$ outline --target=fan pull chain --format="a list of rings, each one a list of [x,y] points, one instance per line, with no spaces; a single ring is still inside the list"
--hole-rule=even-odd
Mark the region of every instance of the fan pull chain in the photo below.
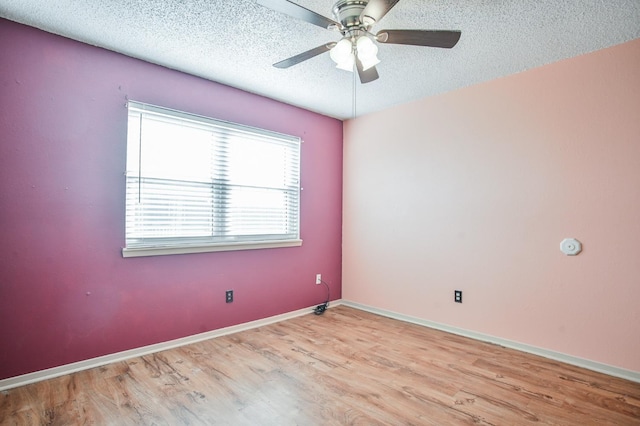
[[[354,63],[354,68],[352,82],[352,118],[355,119],[356,117],[356,106],[357,102],[356,95],[356,85],[357,83],[356,78],[356,74],[357,70]]]

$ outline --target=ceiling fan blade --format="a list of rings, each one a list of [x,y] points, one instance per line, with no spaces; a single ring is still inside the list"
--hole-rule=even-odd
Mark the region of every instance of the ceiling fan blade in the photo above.
[[[390,44],[398,44],[445,48],[451,48],[456,45],[461,35],[461,31],[433,30],[382,30],[376,34],[376,40],[381,43]]]
[[[362,63],[356,56],[356,65],[359,77],[362,84],[365,84],[377,80],[379,77],[378,73],[375,67],[372,67],[366,70],[363,69]]]
[[[332,43],[328,43],[309,50],[289,58],[273,64],[274,67],[279,68],[288,68],[309,59],[326,52],[330,50],[337,43],[333,42]]]
[[[338,28],[342,28],[341,24],[292,2],[287,0],[257,0],[257,3],[268,8],[290,16],[327,29],[330,26],[337,26]]]
[[[369,26],[375,24],[373,23],[378,22],[397,4],[399,0],[370,0],[369,2],[361,13],[360,17],[360,21],[364,23]]]

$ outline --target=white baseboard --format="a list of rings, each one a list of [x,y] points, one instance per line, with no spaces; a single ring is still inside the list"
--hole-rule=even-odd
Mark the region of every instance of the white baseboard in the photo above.
[[[5,390],[97,367],[186,345],[283,321],[311,313],[314,306],[262,319],[160,343],[81,361],[35,372],[0,380],[0,392]],[[399,320],[448,332],[482,341],[498,344],[502,346],[541,356],[617,377],[640,383],[640,373],[556,352],[532,346],[458,328],[421,319],[353,302],[342,300],[337,300],[330,303],[330,308],[343,305]]]
[[[178,347],[230,334],[255,328],[312,313],[314,306],[266,318],[206,332],[173,340],[124,351],[68,364],[0,380],[0,391],[2,391],[21,386],[101,366]],[[330,307],[340,306],[340,301],[331,301]]]
[[[481,341],[495,344],[540,356],[609,375],[640,383],[640,372],[629,370],[549,350],[484,334],[442,324],[381,309],[376,308],[355,302],[345,300],[341,300],[340,304],[387,317],[432,328]]]

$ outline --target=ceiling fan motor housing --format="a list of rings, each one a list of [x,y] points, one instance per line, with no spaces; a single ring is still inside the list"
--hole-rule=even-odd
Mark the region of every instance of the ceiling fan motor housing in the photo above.
[[[333,14],[337,21],[341,23],[346,30],[355,29],[359,29],[364,26],[360,19],[361,14],[370,0],[339,0],[333,7]]]

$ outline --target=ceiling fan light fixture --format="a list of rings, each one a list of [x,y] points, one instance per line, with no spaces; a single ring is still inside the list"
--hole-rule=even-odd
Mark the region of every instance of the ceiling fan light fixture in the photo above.
[[[353,70],[355,63],[355,58],[352,53],[347,59],[342,62],[336,64],[336,68],[351,72],[353,72]]]
[[[380,61],[377,56],[378,50],[377,46],[369,37],[365,36],[361,36],[356,42],[356,46],[358,58],[361,62],[364,70],[366,70],[380,63]]]
[[[345,37],[338,42],[330,51],[330,56],[333,61],[337,64],[336,67],[347,71],[353,71],[353,67],[355,62],[353,51],[353,45],[350,39]]]
[[[361,58],[362,67],[363,71],[365,71],[371,68],[380,63],[380,60],[376,57],[375,57],[371,59],[363,60]]]

